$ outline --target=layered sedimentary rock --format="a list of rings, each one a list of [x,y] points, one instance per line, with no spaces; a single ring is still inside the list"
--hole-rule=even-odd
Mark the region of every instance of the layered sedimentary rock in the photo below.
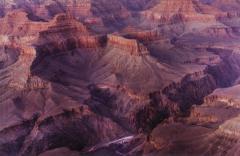
[[[178,122],[170,120],[166,121],[166,123],[155,128],[152,132],[150,136],[149,140],[145,145],[142,152],[146,154],[161,155],[161,154],[166,155],[170,154],[171,155],[179,154],[182,155],[217,155],[225,153],[225,155],[238,154],[237,146],[239,148],[239,126],[238,122],[239,118],[239,112],[238,103],[231,104],[229,101],[238,99],[238,96],[234,96],[234,93],[236,93],[238,87],[231,87],[226,89],[220,89],[216,91],[211,95],[206,98],[206,102],[201,106],[195,106],[191,112],[192,112],[191,116],[184,121]],[[225,99],[224,101],[221,97],[221,95],[224,91]],[[218,98],[213,98],[212,99],[213,95],[220,97]]]
[[[154,28],[158,27],[158,32],[165,35],[180,36],[193,32],[198,33],[204,36],[207,36],[207,34],[212,34],[213,36],[226,37],[231,35],[232,28],[218,21],[218,18],[227,15],[223,12],[210,5],[206,5],[198,1],[186,0],[176,1],[172,0],[170,1],[162,1],[157,3],[148,9],[141,12],[141,23],[142,27],[147,27]]]
[[[148,11],[144,12],[143,14],[149,18],[151,18],[154,20],[159,20],[163,22],[163,23],[168,22],[173,23],[177,22],[192,21],[196,20],[194,21],[208,22],[214,20],[214,17],[210,15],[206,15],[202,14],[201,13],[198,9],[197,3],[193,3],[193,1],[191,0],[181,0],[177,1],[171,0],[169,1],[165,0],[163,1],[162,1]]]
[[[34,35],[40,31],[45,29],[46,28],[48,24],[46,23],[41,23],[30,21],[27,17],[27,13],[20,11],[14,11],[9,13],[4,17],[5,18],[0,19],[1,25],[2,25],[1,34],[3,34],[15,36],[26,36],[27,34],[30,35]]]
[[[217,90],[212,94],[205,98],[205,103],[213,103],[217,101],[217,102],[222,101],[224,104],[224,102],[228,105],[234,107],[239,108],[239,102],[240,104],[238,94],[239,87],[238,85],[231,88],[227,89],[221,89]]]
[[[9,87],[21,89],[23,89],[27,81],[28,77],[30,74],[30,69],[31,65],[34,60],[36,56],[36,54],[35,49],[34,49],[31,47],[20,47],[19,50],[20,50],[20,54],[17,62],[13,65],[13,69],[11,74],[13,79],[9,82]],[[19,75],[21,77],[20,82],[18,78]]]
[[[144,30],[138,29],[134,27],[126,27],[123,31],[122,33],[126,35],[123,35],[129,38],[133,38],[138,40],[142,42],[146,42],[155,40],[160,39],[164,39],[163,35],[162,37],[159,31],[157,30]]]
[[[228,0],[226,1],[222,0],[216,0],[208,2],[208,4],[214,5],[214,6],[219,8],[220,9],[224,11],[233,11],[239,9],[239,2],[236,0]],[[206,1],[205,3],[207,3]]]
[[[0,155],[25,156],[67,154],[82,155],[205,155],[238,154],[239,140],[239,103],[238,94],[239,86],[240,66],[238,22],[229,21],[238,17],[229,15],[230,10],[223,9],[212,3],[205,3],[193,0],[153,0],[149,1],[141,0],[128,1],[124,0],[115,0],[107,1],[103,0],[69,1],[59,0],[60,1],[6,1],[0,12],[0,24],[2,28],[0,32],[0,149]],[[238,5],[232,1],[229,1],[232,5]],[[214,1],[220,5],[220,1]]]
[[[237,86],[236,86],[224,89],[218,89],[216,90],[211,94],[204,99],[204,103],[202,106],[196,107],[193,108],[191,118],[189,119],[199,120],[199,121],[204,123],[209,122],[216,122],[221,123],[225,121],[229,118],[233,117],[237,115],[239,111],[238,93],[239,87]]]
[[[147,48],[142,45],[143,44],[138,43],[138,41],[133,39],[127,39],[123,37],[115,35],[109,35],[107,36],[108,40],[107,43],[108,41],[109,46],[113,46],[114,48],[118,48],[124,51],[129,51],[131,55],[144,55],[148,54]]]
[[[40,32],[40,35],[38,43],[37,43],[39,47],[45,46],[43,47],[46,51],[55,52],[66,51],[70,51],[77,48],[95,48],[100,47],[103,42],[103,38],[102,36],[92,35],[88,32],[87,28],[82,24],[76,21],[73,17],[68,14],[63,14],[55,17],[56,18],[52,21],[53,23],[51,27],[50,27],[45,31]]]

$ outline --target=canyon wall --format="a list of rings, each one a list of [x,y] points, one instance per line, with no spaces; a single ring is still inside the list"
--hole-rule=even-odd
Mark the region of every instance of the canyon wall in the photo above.
[[[124,51],[129,51],[131,55],[144,55],[148,54],[148,53],[147,49],[141,44],[137,42],[139,41],[132,39],[127,39],[123,37],[115,35],[109,35],[107,36],[108,40],[108,44],[109,46],[113,46],[114,48],[118,48]]]

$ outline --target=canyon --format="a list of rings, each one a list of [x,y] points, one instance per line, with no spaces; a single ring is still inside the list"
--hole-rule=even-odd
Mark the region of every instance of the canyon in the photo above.
[[[187,156],[224,155],[231,156],[240,154],[240,58],[239,44],[240,40],[240,3],[236,0],[110,0],[2,0],[0,6],[0,156],[51,156],[55,155],[64,156],[70,155],[75,156],[144,156],[179,155]]]

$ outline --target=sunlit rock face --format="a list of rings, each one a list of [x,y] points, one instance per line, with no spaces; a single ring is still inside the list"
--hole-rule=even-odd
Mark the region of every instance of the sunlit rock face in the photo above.
[[[108,156],[123,155],[135,156],[144,155],[214,155],[239,155],[240,140],[239,123],[240,103],[239,96],[240,69],[239,36],[239,11],[240,5],[237,0],[131,0],[55,0],[13,0],[9,1],[0,1],[0,138],[0,156],[22,156],[81,155],[85,156],[100,155]]]
[[[159,20],[163,22],[168,22],[166,21],[173,22],[171,23],[182,21],[180,20],[186,21],[191,20],[202,21],[202,22],[210,20],[214,17],[212,17],[208,15],[202,15],[201,11],[197,3],[193,3],[193,1],[191,0],[182,0],[176,1],[172,0],[168,1],[166,0],[162,0],[164,1],[160,1],[157,5],[150,9],[151,13],[148,15],[148,11],[146,11],[147,16],[150,16],[154,19]]]
[[[139,41],[132,39],[125,39],[125,38],[113,35],[108,35],[108,45],[111,47],[117,48],[130,53],[130,55],[147,55],[148,53],[148,52],[147,48],[143,45],[137,42]]]

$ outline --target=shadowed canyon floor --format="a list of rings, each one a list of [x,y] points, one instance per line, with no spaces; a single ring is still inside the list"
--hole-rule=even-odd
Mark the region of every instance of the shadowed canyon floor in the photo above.
[[[210,156],[231,156],[240,154],[240,17],[238,0],[99,0],[8,0],[0,2],[0,152],[0,156],[141,156]]]

